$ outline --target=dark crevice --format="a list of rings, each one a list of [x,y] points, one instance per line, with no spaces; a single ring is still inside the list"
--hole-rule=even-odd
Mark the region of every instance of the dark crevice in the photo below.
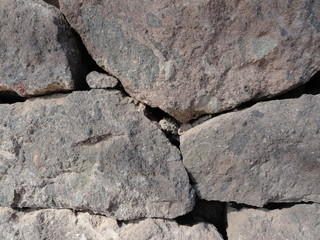
[[[42,0],[45,2],[58,8],[59,9],[60,8],[59,1],[60,0]]]
[[[231,208],[233,208],[237,210],[248,209],[259,209],[264,210],[262,209],[269,210],[279,210],[293,207],[294,206],[299,205],[314,204],[314,202],[305,202],[301,201],[303,202],[278,202],[280,203],[272,202],[267,204],[262,207],[253,206],[251,205],[243,204],[232,202],[229,203]]]
[[[149,120],[154,121],[159,123],[161,129],[170,142],[179,149],[180,149],[180,140],[179,136],[178,131],[180,124],[177,120],[167,113],[163,111],[159,108],[154,108],[147,105],[146,106],[145,115]]]
[[[257,99],[253,99],[247,102],[243,103],[236,107],[232,109],[220,112],[216,114],[209,114],[203,115],[199,117],[196,119],[191,120],[188,124],[189,124],[193,127],[194,127],[204,122],[213,118],[224,114],[249,108],[256,104],[260,102],[267,102],[276,100],[293,99],[301,97],[304,94],[310,94],[315,95],[320,94],[320,71],[319,71],[315,74],[314,74],[308,82],[302,85],[300,85],[288,91],[281,93],[278,95],[271,97],[266,97]]]
[[[227,204],[223,202],[213,201],[208,201],[201,199],[197,197],[195,205],[193,210],[189,213],[183,216],[177,217],[175,220],[181,225],[186,225],[191,226],[200,222],[204,222],[212,224],[216,227],[219,233],[220,233],[224,240],[228,240],[226,231],[227,227]]]
[[[72,28],[72,33],[75,38],[81,53],[81,57],[82,57],[81,61],[83,64],[84,71],[81,75],[83,76],[74,78],[75,82],[75,86],[76,90],[89,90],[90,88],[86,81],[86,75],[93,70],[95,66],[94,63],[95,63],[90,55],[87,50],[83,43],[81,38],[77,32]]]
[[[18,102],[22,102],[26,101],[26,98],[20,96],[16,93],[12,91],[11,93],[11,91],[7,91],[3,92],[1,90],[0,95],[0,104],[10,104]]]

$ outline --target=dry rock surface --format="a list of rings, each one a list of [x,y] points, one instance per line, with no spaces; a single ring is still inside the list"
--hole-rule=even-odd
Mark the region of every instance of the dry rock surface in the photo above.
[[[94,216],[87,213],[78,213],[76,214],[69,210],[42,210],[26,212],[20,212],[7,208],[0,208],[0,238],[5,239],[26,240],[24,239],[41,240],[45,239],[66,240],[83,240],[87,239],[100,240],[147,240],[151,239],[156,240],[186,240],[197,240],[201,239],[208,240],[222,240],[221,236],[212,225],[201,223],[190,226],[182,226],[173,221],[158,219],[148,219],[119,225],[116,220],[100,216]]]
[[[304,95],[299,98],[259,103],[245,110],[225,114],[212,119],[187,131],[181,138],[181,148],[184,164],[194,181],[197,193],[202,199],[224,201],[228,202],[233,201],[250,205],[261,206],[269,202],[288,202],[311,201],[320,203],[320,153],[319,149],[320,143],[320,95]]]
[[[314,240],[319,239],[320,233],[320,204],[302,204],[279,210],[272,210],[244,209],[240,211],[230,210],[228,214],[228,240],[268,240],[272,239],[283,240]]]
[[[154,0],[150,1],[120,0],[0,0],[0,240],[47,240],[51,239],[90,240],[252,240],[308,240],[319,240],[320,167],[320,0]]]
[[[86,77],[87,84],[88,84],[91,89],[98,89],[109,88],[113,88],[118,84],[118,80],[115,77],[111,76],[101,73],[94,71],[92,72],[90,72]]]
[[[180,160],[179,150],[171,144],[157,125],[146,118],[143,110],[133,104],[128,103],[128,98],[124,98],[119,91],[93,90],[89,92],[75,92],[69,95],[59,95],[54,97],[33,99],[22,103],[0,105],[0,134],[1,138],[0,149],[0,205],[16,207],[65,208],[84,210],[88,210],[118,219],[125,220],[147,217],[156,217],[173,218],[191,211],[194,203],[194,195],[186,172]]]
[[[27,1],[17,0],[1,0],[0,7],[0,56],[1,60],[0,67],[0,95],[6,93],[15,93],[23,97],[51,92],[76,89],[77,82],[85,78],[86,68],[82,61],[82,57],[78,42],[76,40],[69,25],[60,11],[56,8],[40,0],[31,0]]]
[[[87,0],[80,1],[72,0],[60,0],[60,7],[70,23],[81,36],[89,52],[100,66],[120,80],[128,93],[137,99],[155,107],[159,107],[179,120],[185,122],[202,114],[220,112],[250,100],[273,96],[306,82],[319,69],[320,59],[320,1],[309,0],[233,1],[202,0],[194,1],[176,0],[149,1]]]

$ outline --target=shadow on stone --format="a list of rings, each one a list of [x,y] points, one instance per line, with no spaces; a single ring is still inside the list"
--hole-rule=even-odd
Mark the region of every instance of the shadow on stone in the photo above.
[[[193,211],[183,216],[176,218],[177,222],[182,225],[187,225],[191,226],[199,222],[206,222],[214,225],[225,240],[227,240],[227,234],[226,230],[227,226],[227,222],[226,203],[215,201],[208,201],[197,198]]]

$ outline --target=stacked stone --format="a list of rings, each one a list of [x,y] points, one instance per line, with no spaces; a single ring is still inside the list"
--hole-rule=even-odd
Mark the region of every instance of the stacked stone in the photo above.
[[[29,0],[2,0],[0,4],[0,57],[0,101],[7,102],[7,98],[26,101],[0,105],[0,239],[214,239],[317,239],[320,234],[320,94],[305,94],[297,98],[265,101],[306,83],[320,68],[320,2],[311,0],[275,1],[228,1],[208,0],[168,1],[63,0],[55,1]],[[193,211],[197,199],[227,203],[227,236],[210,222],[196,221],[183,225],[178,219]],[[150,107],[159,108],[166,117],[161,120],[154,116]],[[258,103],[240,110],[234,109],[249,101]],[[169,131],[180,144],[173,145],[168,137]],[[87,52],[98,66],[92,67]],[[206,114],[204,120],[197,120]],[[213,209],[203,209],[209,213]]]

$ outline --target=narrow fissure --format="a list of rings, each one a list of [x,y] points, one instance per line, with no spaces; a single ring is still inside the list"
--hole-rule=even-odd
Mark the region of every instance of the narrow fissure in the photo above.
[[[16,93],[12,91],[13,92],[9,92],[10,91],[6,92],[0,92],[0,104],[10,104],[18,102],[22,102],[26,101],[26,98],[24,98],[20,96]]]
[[[258,207],[250,205],[232,202],[229,203],[231,208],[233,208],[237,210],[247,209],[268,210],[278,210],[290,208],[297,205],[307,205],[314,204],[314,202],[305,202],[301,201],[303,202],[278,202],[280,203],[275,202],[271,202],[261,207]]]
[[[147,105],[146,104],[146,108],[145,115],[149,120],[154,121],[159,123],[161,129],[170,142],[179,149],[180,149],[180,141],[178,131],[179,127],[180,129],[180,124],[177,120],[167,113],[163,111],[159,108],[154,108]]]
[[[232,109],[220,112],[216,114],[206,114],[201,116],[196,119],[191,120],[188,124],[189,124],[193,127],[194,127],[206,121],[224,114],[232,112],[237,111],[243,110],[251,107],[256,104],[260,102],[267,102],[276,100],[293,99],[301,97],[304,94],[308,94],[315,95],[320,94],[320,71],[319,71],[311,77],[309,81],[302,85],[300,85],[288,91],[270,98],[253,99],[253,100],[243,103],[236,107]]]

